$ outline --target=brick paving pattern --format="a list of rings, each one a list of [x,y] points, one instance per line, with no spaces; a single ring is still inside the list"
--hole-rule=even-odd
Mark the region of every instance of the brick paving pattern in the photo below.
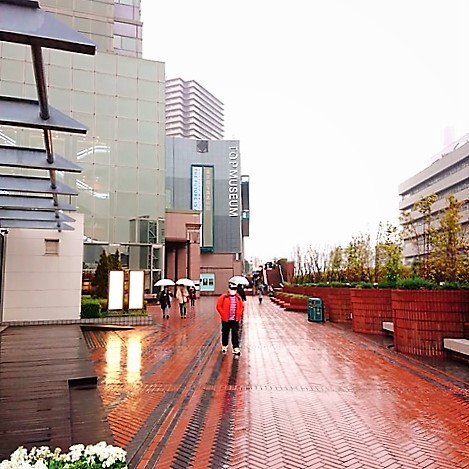
[[[351,332],[344,326],[308,322],[305,313],[286,312],[266,299],[261,306],[254,297],[248,298],[241,333],[241,357],[237,360],[229,353],[224,357],[220,351],[220,323],[214,309],[215,298],[199,299],[184,321],[173,306],[170,319],[162,320],[160,307],[153,307],[155,324],[128,330],[106,331],[85,331],[85,338],[98,374],[98,386],[115,443],[127,449],[130,469],[168,468],[233,469],[279,468],[416,469],[469,468],[469,367],[463,364],[423,361],[394,352],[385,339],[374,339]]]

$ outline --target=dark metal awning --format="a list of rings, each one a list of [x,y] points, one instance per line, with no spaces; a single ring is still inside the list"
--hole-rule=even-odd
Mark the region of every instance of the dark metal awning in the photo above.
[[[59,194],[73,196],[77,196],[78,194],[77,190],[70,187],[60,182],[55,182],[53,187],[49,178],[45,178],[21,176],[0,175],[0,188],[5,191],[12,192],[20,192],[24,193],[28,192],[35,193],[42,193]]]
[[[13,146],[8,146],[0,145],[0,166],[10,167],[42,169],[48,170],[53,169],[58,171],[73,172],[81,173],[81,168],[77,165],[61,156],[54,154],[54,158],[53,162],[49,163],[46,158],[47,156],[46,151],[42,149]]]
[[[96,46],[90,39],[57,20],[54,16],[40,9],[38,2],[34,1],[9,0],[9,1],[2,0],[0,3],[0,41],[12,42],[29,45],[37,45],[41,47],[57,49],[71,52],[94,55],[96,50]]]
[[[65,223],[51,222],[44,221],[26,220],[6,220],[0,219],[0,228],[12,228],[35,229],[45,229],[69,231],[75,230],[69,225]]]
[[[0,209],[0,219],[5,220],[23,220],[53,222],[61,221],[68,222],[74,222],[75,219],[63,213],[56,214],[51,212],[43,211],[36,211],[14,210]]]
[[[43,131],[44,148],[30,148],[18,146],[0,145],[0,168],[17,168],[31,170],[25,175],[0,174],[0,228],[19,228],[73,230],[66,222],[76,221],[62,212],[76,210],[75,206],[61,199],[65,197],[78,196],[78,191],[57,180],[57,172],[82,172],[79,166],[54,152],[52,131],[80,134],[86,134],[87,128],[75,120],[50,106],[48,102],[46,77],[42,55],[42,47],[92,55],[96,53],[96,46],[89,38],[63,24],[52,15],[40,9],[39,2],[32,0],[0,0],[0,41],[11,42],[30,46],[38,99],[34,100],[8,96],[0,96],[0,125],[16,127],[38,129]],[[46,171],[50,177],[33,176],[34,170]]]
[[[14,209],[45,210],[54,212],[59,210],[68,211],[76,211],[76,207],[74,205],[58,200],[56,205],[54,199],[51,195],[47,196],[17,195],[0,194],[0,208],[9,209]]]
[[[84,134],[87,132],[87,128],[78,122],[52,107],[48,107],[49,116],[46,120],[40,117],[40,106],[38,101],[12,97],[8,97],[0,96],[0,125],[2,124],[10,126],[50,130]]]

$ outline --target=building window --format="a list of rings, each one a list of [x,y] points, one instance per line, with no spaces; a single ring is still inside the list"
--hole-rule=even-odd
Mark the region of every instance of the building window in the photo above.
[[[58,255],[59,253],[59,239],[45,239],[45,254],[48,255]]]
[[[208,140],[198,140],[196,144],[197,152],[200,153],[207,153],[208,151]]]

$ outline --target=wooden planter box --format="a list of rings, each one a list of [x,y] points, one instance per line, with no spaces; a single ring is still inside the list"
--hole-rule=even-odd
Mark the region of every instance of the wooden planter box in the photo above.
[[[464,323],[469,321],[469,290],[392,290],[392,300],[394,335],[394,344],[397,351],[408,354],[433,357],[442,357],[446,355],[443,346],[443,338],[464,338]]]
[[[393,321],[391,293],[392,289],[366,289],[354,288],[350,290],[352,313],[352,328],[354,332],[378,335],[386,335],[382,325],[384,321]]]

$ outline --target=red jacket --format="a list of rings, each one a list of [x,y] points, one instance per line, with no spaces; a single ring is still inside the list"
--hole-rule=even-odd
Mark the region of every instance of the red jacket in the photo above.
[[[222,321],[229,321],[230,305],[230,293],[224,293],[217,299],[216,309],[220,316]],[[242,318],[244,310],[244,303],[241,298],[239,294],[235,294],[236,306],[235,320],[239,322]]]

